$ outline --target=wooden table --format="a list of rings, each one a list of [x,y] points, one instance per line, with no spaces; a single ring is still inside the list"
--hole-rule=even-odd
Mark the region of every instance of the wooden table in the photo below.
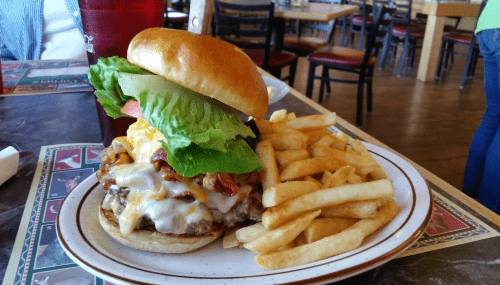
[[[275,19],[275,46],[278,50],[283,46],[283,42],[285,31],[285,24],[286,20],[298,20],[321,21],[325,21],[325,22],[342,17],[355,13],[359,10],[359,6],[353,5],[345,5],[313,2],[304,7],[295,7],[276,5],[274,13]]]
[[[375,268],[340,281],[335,285],[371,284],[500,284],[500,265],[498,261],[500,254],[500,217],[420,166],[405,158],[409,162],[414,165],[426,180],[434,196],[434,213],[431,222],[435,228],[445,228],[445,233],[434,233],[426,230],[427,237],[397,258]],[[60,148],[65,150],[69,147],[89,150],[83,143],[100,144],[101,136],[92,91],[59,93],[55,91],[51,94],[16,94],[12,93],[7,96],[0,96],[0,110],[2,114],[2,124],[0,124],[0,137],[13,143],[23,150],[31,151],[42,156],[40,150],[42,146],[58,144],[68,144]],[[0,254],[0,281],[5,275],[4,284],[35,284],[34,280],[43,280],[49,275],[52,280],[62,276],[74,276],[87,277],[89,273],[70,261],[57,267],[46,265],[34,265],[38,259],[39,237],[40,233],[47,232],[55,223],[41,214],[43,209],[49,208],[42,204],[34,206],[33,201],[28,198],[36,195],[36,189],[52,189],[51,182],[31,184],[34,177],[40,176],[43,171],[37,172],[37,164],[32,164],[0,187]],[[291,87],[290,93],[277,103],[270,105],[266,117],[276,110],[286,109],[300,116],[330,112]],[[339,117],[335,127],[350,136],[382,147],[404,157],[396,151]],[[95,284],[105,284],[100,278],[90,276]],[[61,172],[80,171],[85,174],[86,168],[78,168]],[[27,227],[33,219],[37,221],[35,227]],[[44,63],[42,62],[18,62],[22,64]],[[5,262],[10,259],[9,268]],[[30,211],[31,207],[39,211]],[[271,75],[261,70],[266,76]],[[319,279],[315,281],[329,282]]]
[[[432,81],[434,80],[442,41],[443,31],[445,23],[445,17],[450,16],[473,17],[478,17],[481,1],[471,1],[471,3],[467,3],[463,1],[431,2],[420,0],[413,0],[412,12],[417,12],[428,15],[424,38],[418,71],[417,78],[422,81]]]

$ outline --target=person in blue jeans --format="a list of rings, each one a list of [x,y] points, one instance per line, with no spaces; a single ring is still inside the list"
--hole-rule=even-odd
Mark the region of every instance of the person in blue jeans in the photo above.
[[[487,107],[482,120],[473,137],[470,148],[464,177],[463,192],[471,197],[478,199],[480,203],[495,212],[500,214],[500,16],[500,0],[490,0],[484,8],[478,20],[477,26],[475,31],[483,58],[484,66],[484,83]]]

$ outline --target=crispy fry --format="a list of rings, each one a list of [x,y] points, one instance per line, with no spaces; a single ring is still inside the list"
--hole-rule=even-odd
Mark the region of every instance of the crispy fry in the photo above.
[[[258,223],[242,228],[238,229],[235,234],[237,239],[240,243],[247,243],[252,241],[261,236],[262,236],[268,232],[268,230],[264,227],[262,223]]]
[[[277,122],[281,122],[285,120],[287,114],[287,110],[286,109],[282,109],[280,110],[274,111],[271,116],[269,121],[274,123]]]
[[[236,232],[237,230],[236,228],[225,232],[224,235],[222,242],[222,244],[223,248],[227,248],[238,247],[240,244],[236,236]]]
[[[286,181],[300,178],[308,175],[312,175],[317,173],[321,173],[327,170],[330,171],[334,171],[347,164],[346,162],[336,158],[328,157],[314,157],[316,158],[311,158],[293,162],[287,165],[282,171],[280,175],[282,181]]]
[[[347,179],[347,183],[352,184],[362,183],[365,182],[360,176],[354,173],[352,173],[348,175]]]
[[[383,198],[391,198],[394,194],[394,188],[391,180],[385,179],[359,184],[348,184],[333,188],[323,189],[307,194],[291,199],[266,210],[262,217],[262,224],[268,229],[274,229],[285,222],[298,216],[305,212],[339,204],[351,201],[365,200]]]
[[[285,121],[287,121],[297,118],[295,113],[293,112],[289,113],[286,115]]]
[[[320,189],[316,183],[309,181],[291,181],[287,182],[281,183],[273,187],[264,190],[262,198],[262,203],[264,207],[271,207],[279,204],[287,200],[306,194],[316,191]]]
[[[309,158],[309,154],[308,154],[307,150],[300,148],[302,149],[292,149],[288,150],[276,151],[276,157],[278,164],[282,167],[284,167],[290,163],[296,161],[304,159]]]
[[[321,188],[331,188],[343,185],[346,182],[349,175],[354,174],[355,170],[355,168],[351,166],[343,166],[336,171],[323,182],[323,187]]]
[[[333,126],[336,122],[336,112],[321,114],[317,115],[313,115],[301,117],[287,121],[284,124],[289,127],[299,130],[304,131],[311,130]]]
[[[335,235],[329,236],[315,242],[279,252],[275,252],[256,255],[254,259],[258,265],[267,270],[276,270],[306,264],[328,258],[358,248],[363,240],[362,230],[358,229],[352,229],[343,231]]]
[[[350,139],[349,136],[344,133],[340,132],[338,132],[334,135],[341,140],[346,144],[348,144]]]
[[[277,164],[274,151],[271,142],[267,141],[262,141],[257,144],[255,152],[261,161],[263,165],[263,169],[260,173],[261,182],[264,189],[270,188],[280,183],[281,182],[280,178]]]
[[[379,167],[376,161],[372,160],[365,156],[355,153],[350,153],[332,148],[320,145],[316,145],[311,146],[311,153],[313,157],[324,157],[335,158],[348,164],[354,166],[356,173],[362,175],[366,175]]]
[[[309,131],[305,131],[304,133],[308,135],[309,139],[308,142],[308,146],[312,145],[318,141],[324,136],[332,135],[333,137],[333,134],[332,134],[325,129],[316,129]]]
[[[321,239],[325,237],[333,235],[338,233],[346,229],[351,226],[358,221],[358,219],[348,218],[317,218],[310,223],[306,228],[303,233],[307,243],[311,243]]]
[[[364,145],[359,140],[355,140],[351,143],[351,147],[362,155],[366,157],[370,160],[376,163],[375,159],[373,157]],[[387,176],[386,174],[377,162],[377,168],[373,171],[369,173],[369,176],[374,180],[384,179],[388,177]]]
[[[317,184],[318,188],[322,189],[320,188],[322,188],[322,183],[314,178],[308,175],[304,177],[304,181],[308,181],[313,182],[316,184]]]
[[[387,203],[387,199],[371,199],[373,200],[355,201],[347,202],[342,204],[329,207],[322,208],[322,216],[327,217],[332,217],[355,218],[374,218],[378,213],[379,209]]]
[[[334,143],[334,141],[333,136],[329,135],[323,135],[318,141],[313,144],[316,145],[322,145],[327,147]]]
[[[296,135],[298,134],[294,132],[290,132],[286,133],[279,133],[263,134],[261,135],[263,140],[268,140],[271,142],[274,149],[278,150],[301,149],[303,145],[303,140],[300,135]]]
[[[292,220],[254,240],[243,245],[246,248],[254,252],[269,252],[277,249],[290,243],[309,225],[311,221],[319,215],[321,211],[319,210],[314,212],[308,213],[298,217],[296,219]]]
[[[296,247],[303,245],[308,243],[307,242],[306,238],[304,234],[304,232],[303,232],[299,234],[294,241],[295,248]]]
[[[384,207],[382,207],[376,217],[369,219],[363,219],[359,221],[346,230],[355,229],[359,229],[362,231],[362,235],[365,237],[373,233],[378,229],[389,222],[399,211],[397,205],[393,199],[389,199]]]

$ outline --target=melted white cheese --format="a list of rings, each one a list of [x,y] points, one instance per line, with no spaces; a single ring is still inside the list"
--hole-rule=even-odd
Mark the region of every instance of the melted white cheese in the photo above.
[[[122,188],[128,188],[130,192],[127,197],[127,204],[118,218],[121,233],[126,235],[132,232],[140,218],[147,217],[153,221],[157,230],[163,233],[184,234],[189,224],[198,223],[205,220],[211,222],[212,218],[208,208],[217,210],[226,214],[232,207],[247,196],[251,190],[250,186],[241,187],[237,195],[230,197],[206,189],[197,185],[174,181],[163,181],[161,172],[157,171],[151,163],[151,156],[162,145],[158,145],[159,132],[153,129],[142,120],[138,121],[129,128],[127,140],[133,146],[132,150],[130,145],[125,146],[135,161],[132,163],[116,165],[110,170],[115,176],[117,185]],[[118,200],[107,195],[104,202],[104,206],[116,214],[119,207]],[[197,200],[191,203],[171,197],[179,196],[189,191]],[[122,137],[112,143],[126,144]]]

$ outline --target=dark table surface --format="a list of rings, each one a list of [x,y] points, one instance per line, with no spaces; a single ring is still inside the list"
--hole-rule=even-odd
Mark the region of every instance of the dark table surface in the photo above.
[[[91,92],[77,93],[0,97],[0,139],[15,145],[22,150],[39,154],[41,146],[68,143],[102,142],[94,99]],[[480,284],[500,284],[500,236],[481,240],[396,259],[366,272],[341,281],[337,284]],[[0,281],[4,277],[8,261],[11,254],[36,166],[33,162],[15,176],[0,186]],[[272,111],[283,108],[295,111],[298,117],[319,112],[318,110],[306,104],[295,96],[289,94],[281,101],[270,106],[269,115]],[[431,187],[445,197],[482,221],[495,230],[500,231],[499,227],[474,210],[463,204],[461,200],[447,193],[429,181]],[[357,135],[342,127],[338,127],[353,137]]]

